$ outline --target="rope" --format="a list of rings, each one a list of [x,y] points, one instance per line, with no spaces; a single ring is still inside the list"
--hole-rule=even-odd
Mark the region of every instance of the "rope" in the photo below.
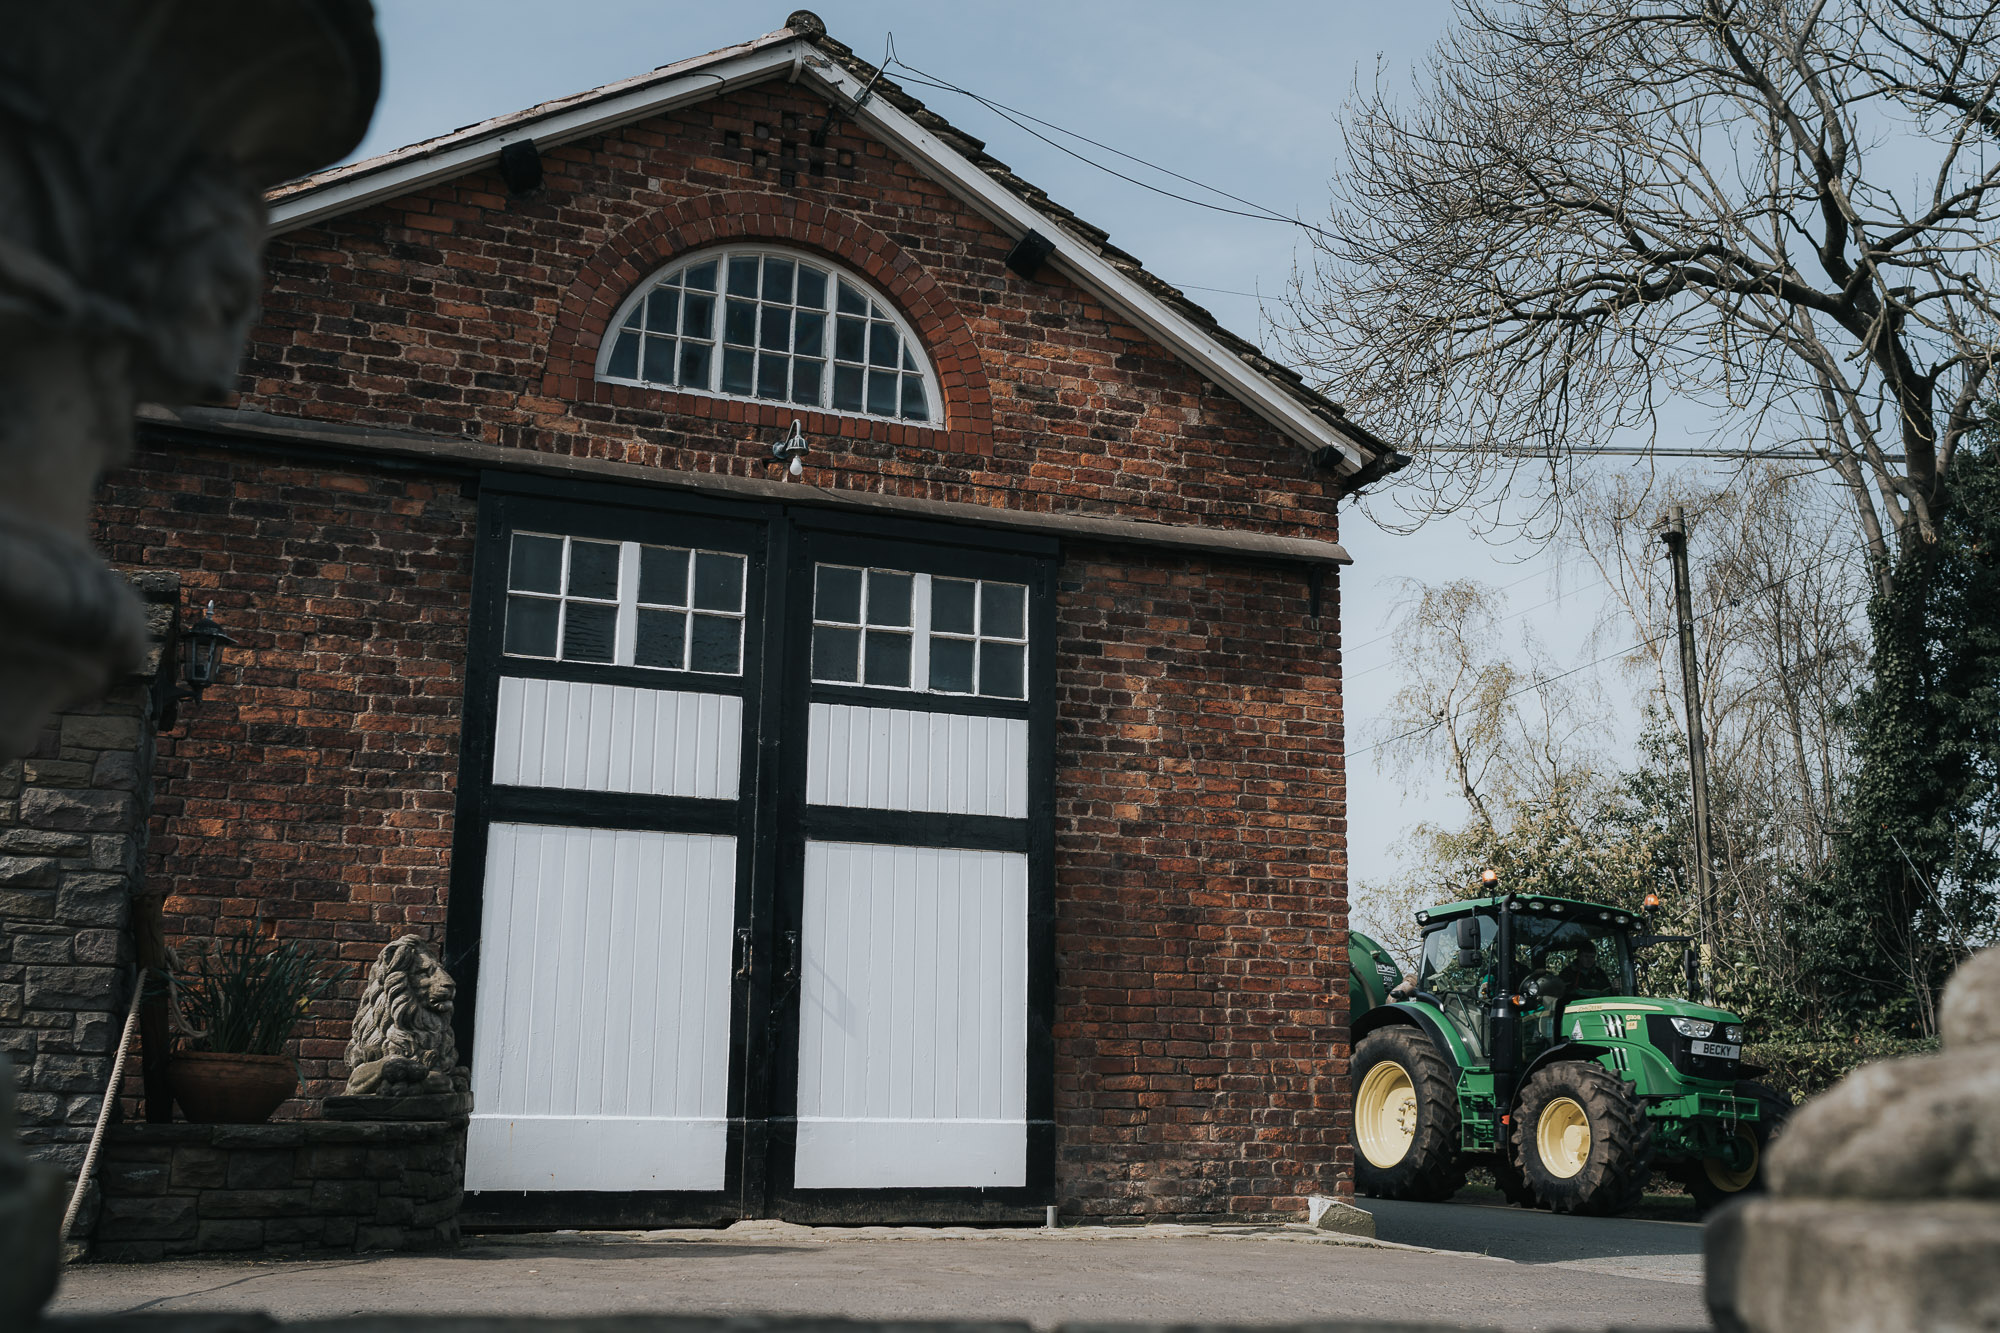
[[[109,1083],[76,1185],[62,1224],[59,1243],[66,1243],[79,1213],[122,1082],[124,1070],[138,1025],[141,1004],[145,989],[142,975],[140,984],[135,985],[133,998],[124,1027]]]

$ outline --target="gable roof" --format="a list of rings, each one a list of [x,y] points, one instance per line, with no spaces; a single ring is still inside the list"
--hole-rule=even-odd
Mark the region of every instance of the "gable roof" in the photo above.
[[[1400,467],[1408,459],[1355,423],[1296,374],[1220,324],[1211,313],[1108,241],[1108,233],[1084,221],[988,154],[981,141],[958,130],[827,33],[819,17],[803,9],[790,15],[786,27],[747,42],[660,67],[650,72],[489,120],[369,159],[319,172],[279,186],[267,194],[273,233],[289,231],[491,165],[506,145],[528,140],[544,148],[609,130],[778,76],[814,89],[856,122],[929,172],[944,187],[1008,235],[1038,232],[1054,244],[1049,263],[1175,353],[1301,447],[1315,463],[1332,467],[1350,491]]]

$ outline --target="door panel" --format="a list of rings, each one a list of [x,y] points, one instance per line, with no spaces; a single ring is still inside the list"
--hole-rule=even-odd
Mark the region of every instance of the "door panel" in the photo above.
[[[468,1190],[712,1190],[724,1184],[730,1052],[731,933],[735,899],[736,839],[725,836],[496,824],[490,829],[485,898],[482,989],[473,1042],[474,1110],[468,1141]]]
[[[1025,1184],[1026,1139],[1027,857],[1019,853],[808,841],[805,850],[798,1070],[797,1188],[996,1187]]]
[[[1026,719],[814,702],[810,710],[806,800],[809,804],[909,811],[986,815],[1020,819],[1027,815],[1028,727]]]
[[[735,800],[740,780],[743,700],[735,695],[508,676],[499,681],[492,782],[503,785]]]

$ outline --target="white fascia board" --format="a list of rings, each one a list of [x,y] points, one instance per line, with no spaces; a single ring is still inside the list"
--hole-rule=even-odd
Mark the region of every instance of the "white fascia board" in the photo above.
[[[1304,447],[1334,447],[1340,455],[1339,472],[1352,475],[1368,462],[1365,452],[1332,425],[1307,410],[1186,317],[1130,279],[1063,228],[1022,200],[891,103],[873,97],[857,112],[852,108],[864,85],[818,51],[809,49],[805,59],[806,73],[847,104],[848,115],[866,120],[877,132],[994,223],[1021,234],[1034,229],[1056,245],[1052,256],[1070,277],[1124,313],[1149,334],[1223,386],[1259,416]]]
[[[277,201],[270,207],[270,231],[274,235],[471,172],[496,158],[508,143],[530,140],[543,147],[554,146],[696,102],[740,86],[760,82],[793,66],[802,44],[787,42],[717,62],[662,82],[544,116],[518,120],[440,148],[436,152],[410,158]]]

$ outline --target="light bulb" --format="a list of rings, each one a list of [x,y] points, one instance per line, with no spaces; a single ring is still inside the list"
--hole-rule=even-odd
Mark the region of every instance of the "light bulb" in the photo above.
[[[802,460],[796,456],[791,459],[788,470],[790,475],[794,478],[802,477],[803,469]]]

